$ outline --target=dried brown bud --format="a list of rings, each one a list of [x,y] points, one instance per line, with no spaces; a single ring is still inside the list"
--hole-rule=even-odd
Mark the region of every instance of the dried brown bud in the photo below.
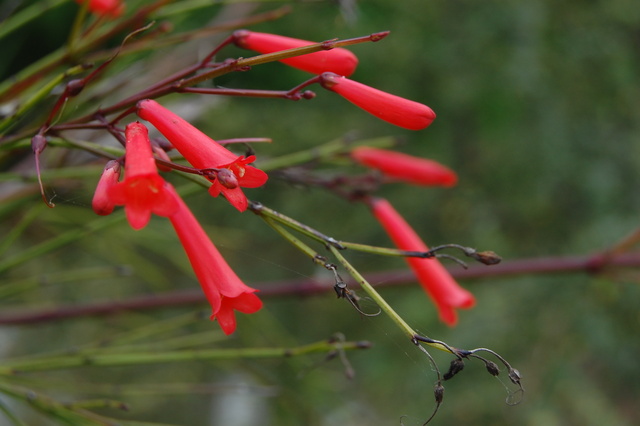
[[[512,383],[519,385],[521,381],[521,376],[518,370],[511,368],[510,367],[508,375]]]
[[[442,403],[444,395],[445,388],[441,384],[437,384],[434,388],[434,392],[435,400],[438,405]]]
[[[500,372],[499,368],[497,364],[491,361],[486,361],[486,368],[489,373],[493,376],[498,376]]]
[[[474,259],[486,265],[494,265],[500,263],[502,259],[499,255],[492,251],[484,251],[480,252],[469,255]]]
[[[451,362],[448,372],[443,375],[444,380],[448,380],[452,378],[458,373],[464,369],[464,365],[465,365],[463,360],[459,358],[454,358]]]

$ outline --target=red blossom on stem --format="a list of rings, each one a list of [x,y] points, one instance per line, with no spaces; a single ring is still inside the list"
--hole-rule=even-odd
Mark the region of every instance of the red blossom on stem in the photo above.
[[[257,312],[262,306],[262,301],[254,294],[256,290],[245,285],[230,267],[202,228],[188,207],[170,185],[169,190],[177,201],[179,207],[177,212],[169,218],[180,240],[203,290],[212,308],[211,320],[216,319],[225,334],[228,335],[234,332],[236,328],[235,310],[248,314]]]
[[[390,94],[330,72],[326,72],[320,75],[320,82],[323,87],[339,94],[352,103],[377,117],[394,125],[412,130],[420,130],[429,126],[436,116],[432,109],[423,104]]]
[[[222,193],[230,203],[240,211],[245,211],[249,203],[241,188],[253,188],[261,186],[267,181],[268,177],[266,173],[254,167],[247,165],[255,160],[255,156],[238,156],[225,148],[183,119],[153,100],[148,99],[138,102],[137,113],[143,119],[148,121],[162,133],[194,168],[203,170],[212,169],[222,169],[217,173],[218,177],[210,175],[206,176],[213,184],[209,190],[210,194],[215,197]],[[232,176],[223,170],[225,169],[232,172]]]
[[[416,157],[399,152],[376,148],[361,146],[353,149],[350,154],[353,159],[360,164],[380,171],[387,177],[417,185],[432,186],[443,186],[448,187],[457,184],[457,175],[452,170],[441,164],[433,160]]]
[[[292,67],[314,74],[320,74],[324,72],[333,72],[340,75],[350,76],[356,69],[358,62],[357,56],[345,48],[332,48],[334,49],[321,51],[285,59],[280,61]],[[254,32],[247,30],[238,30],[233,33],[235,44],[243,48],[265,54],[296,48],[308,46],[315,42],[266,33]]]
[[[457,314],[454,308],[471,308],[475,303],[474,297],[470,292],[459,286],[440,262],[435,258],[423,258],[407,257],[407,262],[417,277],[421,285],[430,296],[438,309],[440,318],[443,322],[451,326],[455,325],[457,321]],[[375,217],[382,225],[397,247],[403,250],[427,252],[429,249],[412,228],[387,200],[378,198],[370,201],[370,206]]]
[[[92,201],[92,207],[95,213],[99,215],[107,215],[111,214],[115,207],[112,197],[109,194],[110,188],[116,185],[119,179],[121,170],[120,163],[115,160],[110,160],[105,166],[98,183]]]
[[[76,0],[77,4],[82,4],[88,1],[89,5],[88,6],[89,11],[97,15],[103,16],[118,17],[124,12],[125,6],[124,2],[121,0]]]
[[[128,124],[125,130],[126,144],[125,167],[125,180],[112,186],[108,190],[108,194],[115,205],[124,205],[127,219],[132,227],[137,230],[142,229],[148,222],[152,213],[166,217],[175,213],[178,207],[174,196],[167,191],[167,184],[157,171],[156,164],[152,152],[147,129],[144,125],[138,122]]]

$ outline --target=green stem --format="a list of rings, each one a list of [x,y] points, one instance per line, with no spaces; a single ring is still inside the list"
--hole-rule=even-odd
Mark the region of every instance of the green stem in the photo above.
[[[0,374],[5,376],[28,372],[37,371],[53,370],[91,366],[111,367],[115,366],[138,365],[157,363],[180,362],[202,360],[221,360],[242,358],[247,359],[288,357],[330,352],[337,350],[352,350],[370,348],[370,343],[361,341],[357,342],[337,342],[330,339],[292,348],[241,348],[198,350],[190,350],[159,352],[128,353],[124,354],[116,353],[81,355],[75,355],[71,354],[64,356],[39,359],[11,360],[5,361],[0,368]]]
[[[328,247],[333,254],[347,271],[358,283],[362,288],[379,306],[407,336],[411,339],[417,334],[395,311],[386,301],[350,263],[346,259],[339,250],[332,246]]]
[[[70,76],[79,74],[87,69],[85,65],[77,65],[58,75],[52,79],[35,93],[28,100],[21,104],[15,112],[0,122],[0,135],[7,130],[13,125],[17,123],[19,119],[41,102],[48,96],[53,89],[68,77]]]
[[[258,202],[250,201],[248,208],[256,214],[264,218],[269,218],[290,228],[294,229],[303,234],[315,240],[327,245],[336,245],[340,248],[343,248],[338,241],[296,220],[269,208]]]
[[[122,222],[126,218],[120,211],[118,215],[114,213],[111,217],[106,217],[95,220],[82,227],[73,229],[41,243],[30,247],[12,256],[6,258],[0,261],[0,273],[3,273],[18,265],[40,257],[68,244],[81,239],[96,232]]]
[[[391,248],[387,248],[363,244],[340,241],[339,243],[346,248],[356,251],[379,255],[391,256],[424,258],[435,257],[430,251],[425,252],[419,251],[410,251]]]
[[[359,284],[362,288],[379,306],[392,320],[410,339],[416,345],[423,343],[436,349],[449,353],[457,354],[450,346],[438,341],[434,341],[420,340],[416,340],[416,336],[420,336],[404,320],[368,282],[346,259],[339,250],[332,246],[328,246],[332,253],[347,271]]]
[[[88,419],[86,415],[82,414],[76,413],[71,410],[63,404],[51,398],[22,387],[0,382],[0,392],[13,397],[24,401],[37,410],[56,419],[63,424],[78,426],[95,426],[106,423]]]
[[[261,216],[269,226],[277,232],[290,243],[293,245],[309,257],[316,263],[319,263],[320,257],[318,253],[285,229],[279,224],[269,217]]]
[[[309,149],[285,155],[272,159],[259,162],[259,167],[266,171],[275,170],[329,158],[337,154],[349,153],[354,147],[362,145],[373,147],[386,148],[397,144],[397,139],[392,137],[381,137],[364,140],[359,140],[357,144],[352,144],[349,140],[342,138],[330,141],[322,145]]]

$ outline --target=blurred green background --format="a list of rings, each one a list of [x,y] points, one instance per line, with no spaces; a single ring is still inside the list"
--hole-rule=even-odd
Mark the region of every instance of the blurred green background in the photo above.
[[[427,130],[416,132],[400,129],[372,117],[335,95],[317,87],[314,101],[294,101],[173,95],[165,100],[214,138],[272,137],[274,144],[254,146],[259,158],[275,157],[346,136],[364,139],[389,135],[402,137],[401,151],[438,160],[457,171],[460,184],[450,189],[386,185],[379,193],[390,200],[431,246],[451,242],[496,251],[505,259],[594,253],[614,244],[637,227],[640,120],[640,9],[634,1],[502,1],[348,0],[337,2],[295,2],[292,13],[277,21],[259,24],[251,29],[313,40],[353,37],[390,29],[386,40],[352,47],[361,61],[354,80],[430,105],[439,116]],[[117,417],[189,425],[351,425],[422,424],[432,411],[435,376],[426,359],[385,317],[362,318],[331,291],[308,298],[269,298],[258,315],[240,315],[237,334],[227,339],[206,318],[207,304],[0,328],[2,358],[65,352],[90,343],[102,347],[130,342],[161,350],[176,337],[201,336],[198,348],[297,346],[342,333],[350,340],[370,340],[374,348],[346,354],[357,375],[349,381],[338,358],[326,363],[321,356],[252,361],[196,362],[117,368],[89,367],[31,374],[13,379],[62,401],[109,397],[128,402],[130,412],[100,411]],[[433,424],[494,425],[632,425],[640,423],[637,401],[640,396],[638,274],[631,270],[596,276],[579,273],[460,281],[478,298],[475,309],[460,312],[459,324],[451,329],[438,321],[434,308],[417,284],[380,290],[392,306],[418,331],[461,348],[488,347],[500,353],[522,373],[526,395],[518,406],[507,406],[505,386],[475,361],[446,385],[445,401]],[[1,273],[3,310],[89,303],[199,287],[168,221],[155,217],[144,231],[133,232],[124,221]],[[45,158],[50,168],[90,163],[96,167],[72,178],[46,181],[57,208],[46,209],[33,189],[16,197],[12,180],[3,177],[0,234],[7,237],[16,226],[26,225],[3,254],[4,259],[44,241],[101,220],[91,212],[90,201],[102,160],[50,148]],[[238,214],[230,206],[201,192],[187,201],[236,272],[250,285],[264,281],[323,276],[323,272],[250,213]],[[364,206],[349,203],[319,189],[301,188],[273,179],[263,188],[246,191],[248,196],[341,240],[389,246],[390,242]],[[3,42],[0,74],[4,78],[64,42],[77,5],[65,1]],[[110,76],[135,84],[165,75],[170,66],[185,66],[222,36],[153,51],[143,68],[126,56],[109,70]],[[281,90],[291,88],[309,76],[275,62],[215,80],[218,85]],[[172,19],[178,31],[231,17],[273,9],[283,3],[264,2],[247,5],[216,5]],[[404,268],[404,261],[349,252],[350,258],[364,273]],[[32,168],[31,157],[2,159],[3,175]],[[34,424],[49,424],[6,397],[0,399]],[[66,113],[80,115],[95,96],[71,101]],[[228,47],[220,56],[251,56],[245,51]],[[445,371],[451,358],[434,352],[436,360]],[[127,85],[109,95],[118,99],[132,92]],[[137,332],[155,324],[167,326],[163,332]],[[113,144],[97,132],[82,137]],[[2,14],[21,2],[4,1]],[[98,83],[96,92],[111,100]]]

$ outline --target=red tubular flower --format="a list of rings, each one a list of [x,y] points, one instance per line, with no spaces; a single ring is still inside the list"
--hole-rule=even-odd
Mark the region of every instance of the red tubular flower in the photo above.
[[[88,7],[89,11],[97,15],[103,16],[118,17],[124,12],[125,6],[122,0],[76,0],[77,4],[82,4],[88,1],[89,3]]]
[[[248,314],[256,312],[262,307],[262,301],[254,294],[256,290],[245,285],[226,262],[200,225],[188,207],[171,186],[168,185],[170,191],[176,199],[179,206],[177,213],[169,217],[181,242],[205,294],[212,308],[211,320],[216,319],[226,335],[233,333],[236,328],[235,310]]]
[[[320,82],[324,88],[336,92],[352,103],[377,117],[394,125],[412,130],[420,130],[429,126],[436,116],[432,109],[425,105],[381,91],[333,73],[326,72],[320,75]]]
[[[393,151],[363,146],[354,148],[351,152],[351,157],[357,162],[367,167],[379,170],[386,176],[395,179],[417,185],[434,186],[454,186],[457,182],[457,175],[450,169],[433,160],[415,157],[406,154]]]
[[[148,223],[151,213],[166,217],[176,213],[178,206],[174,196],[167,191],[167,184],[159,174],[157,170],[152,152],[147,129],[144,125],[137,121],[128,125],[125,130],[126,141],[125,172],[125,180],[112,186],[108,191],[109,196],[115,205],[124,205],[127,218],[131,226],[138,231]]]
[[[340,75],[349,76],[355,71],[358,63],[357,57],[349,50],[342,48],[336,48],[329,50],[325,50],[282,60],[280,61],[292,67],[314,74],[319,74],[329,71]],[[243,48],[265,54],[296,48],[302,47],[314,44],[314,42],[272,34],[255,32],[247,30],[238,30],[233,33],[235,44]]]
[[[119,162],[115,160],[110,160],[105,166],[95,191],[92,201],[92,207],[95,213],[99,215],[110,215],[116,206],[109,195],[109,191],[111,187],[115,186],[118,182],[120,175],[121,168]]]
[[[255,156],[238,156],[220,145],[186,121],[153,100],[148,99],[138,102],[138,115],[151,123],[164,135],[192,166],[198,169],[227,169],[232,172],[233,177],[223,171],[223,179],[213,177],[209,179],[213,184],[209,190],[210,194],[215,197],[222,193],[232,205],[240,211],[246,210],[249,202],[240,187],[252,188],[261,186],[267,181],[268,177],[266,173],[254,167],[247,165],[255,160]]]
[[[457,315],[454,308],[471,308],[475,303],[474,295],[460,287],[437,259],[433,258],[425,259],[407,257],[407,262],[416,275],[422,286],[432,299],[438,308],[440,319],[451,327],[457,323]],[[375,199],[369,202],[374,215],[382,225],[397,247],[403,250],[418,251],[428,251],[428,248],[407,222],[400,215],[386,199]]]

